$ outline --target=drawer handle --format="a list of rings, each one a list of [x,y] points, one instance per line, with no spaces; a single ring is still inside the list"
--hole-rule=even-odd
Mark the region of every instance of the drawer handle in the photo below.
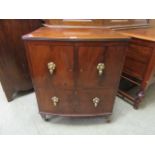
[[[47,64],[49,71],[49,73],[52,75],[56,67],[56,64],[54,62],[50,62]]]
[[[101,100],[97,97],[93,98],[93,102],[95,109],[97,107],[100,101]]]
[[[100,75],[104,74],[103,73],[103,69],[104,71],[105,67],[104,63],[98,63],[97,68],[99,76]]]
[[[59,98],[55,96],[54,95],[51,99],[53,103],[54,106],[58,106],[57,105],[59,101]]]

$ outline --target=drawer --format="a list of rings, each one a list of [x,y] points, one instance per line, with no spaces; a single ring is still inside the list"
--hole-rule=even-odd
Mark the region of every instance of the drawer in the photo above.
[[[74,113],[75,105],[76,105],[76,101],[73,95],[73,91],[69,90],[61,90],[57,89],[53,90],[48,89],[47,88],[45,92],[44,89],[38,89],[36,93],[37,93],[37,97],[38,101],[39,109],[40,112],[44,112],[54,114],[59,114],[63,115],[66,114],[70,114]]]
[[[99,115],[103,115],[107,113],[111,113],[113,108],[113,104],[115,97],[115,95],[113,91],[111,90],[102,90],[98,89],[96,90],[81,90],[73,91],[63,90],[65,91],[60,90],[56,90],[53,92],[48,91],[48,94],[42,95],[42,96],[38,94],[37,96],[39,97],[39,106],[40,112],[44,112],[49,113],[63,115],[77,115],[84,116]],[[52,99],[52,97],[56,97],[54,102]],[[47,89],[46,92],[47,94]],[[56,102],[58,103],[53,103]]]
[[[142,80],[145,74],[145,72],[147,68],[147,64],[144,64],[138,61],[131,59],[127,57],[125,61],[123,72],[127,73],[128,74],[139,79],[140,80]]]
[[[145,74],[147,67],[148,64],[150,60],[151,56],[152,49],[149,47],[144,46],[136,44],[133,44],[129,45],[129,46],[127,50],[127,54],[125,62],[123,71],[128,74],[139,79],[140,80],[142,80]]]
[[[114,92],[111,90],[106,89],[102,89],[102,90],[97,89],[95,90],[83,90],[79,91],[78,96],[79,105],[78,108],[80,108],[76,111],[82,115],[104,115],[106,113],[111,113],[113,108],[113,105],[115,97]]]
[[[151,57],[151,53],[152,49],[149,47],[144,46],[135,44],[131,44],[131,46],[130,44],[127,50],[127,58],[129,58],[133,60],[134,61],[138,61],[138,62],[143,64],[147,64]]]

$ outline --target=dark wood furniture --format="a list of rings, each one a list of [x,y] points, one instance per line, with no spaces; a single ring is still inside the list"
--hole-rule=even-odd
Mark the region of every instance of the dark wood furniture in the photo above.
[[[21,36],[32,31],[41,26],[41,21],[39,20],[12,20],[8,19],[10,20],[0,20],[0,79],[3,89],[5,92],[8,101],[9,101],[13,100],[14,96],[15,93],[19,91],[28,90],[33,88],[32,85],[28,70],[26,58],[25,54],[25,50],[23,42],[21,39]]]
[[[111,29],[119,32],[123,35],[129,36],[132,38],[129,44],[127,51],[127,57],[126,57],[122,75],[119,88],[118,95],[130,103],[137,109],[139,104],[142,100],[147,89],[152,83],[154,83],[155,62],[154,57],[155,57],[154,53],[155,43],[155,28],[150,28],[155,25],[155,20],[139,19],[129,19],[131,20],[125,19],[108,19],[104,20],[100,19],[78,20],[66,20],[60,19],[58,20],[45,20],[45,26],[54,27],[87,27],[104,28]]]
[[[155,82],[155,28],[147,28],[143,29],[133,29],[120,31],[121,34],[128,36],[132,38],[130,41],[128,48],[124,66],[121,80],[119,90],[119,96],[133,104],[134,108],[138,108],[140,102],[141,102],[148,87]]]
[[[75,29],[51,28],[43,27],[23,37],[27,51],[27,57],[31,74],[34,87],[38,101],[39,111],[41,115],[44,119],[47,119],[49,115],[76,116],[95,116],[104,115],[106,118],[111,115],[115,98],[117,91],[124,60],[125,56],[125,49],[128,43],[129,37],[124,36],[110,30],[90,29]]]

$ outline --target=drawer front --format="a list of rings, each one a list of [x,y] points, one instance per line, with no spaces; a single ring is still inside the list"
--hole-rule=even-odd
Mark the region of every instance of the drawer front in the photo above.
[[[58,88],[56,87],[63,88],[73,88],[73,47],[71,46],[56,46],[48,44],[40,44],[38,43],[37,45],[33,44],[28,48],[30,48],[31,56],[30,54],[32,72],[34,76],[33,76],[36,87],[45,87],[45,84],[47,87],[51,86],[51,88]],[[54,67],[54,68],[51,67],[55,66]]]
[[[120,72],[122,67],[122,63],[124,59],[124,48],[119,46],[115,46],[113,47],[80,47],[79,50],[79,72],[77,86],[80,88],[97,88],[102,87],[107,88],[112,87],[110,88],[115,88],[115,87],[118,83],[120,75]],[[101,74],[99,74],[99,71],[98,66],[100,63],[104,64],[104,67]]]
[[[139,62],[135,60],[129,59],[131,58],[126,58],[123,71],[124,72],[130,75],[139,79],[140,80],[142,80],[144,75],[145,75],[145,70],[146,72],[147,65]]]
[[[40,113],[41,112],[43,112],[62,115],[75,115],[80,116],[103,115],[106,113],[111,113],[113,108],[114,98],[115,100],[115,95],[113,91],[111,90],[102,90],[104,89],[98,90],[100,89],[94,90],[68,90],[59,90],[59,89],[52,91],[49,90],[51,89],[45,89],[46,93],[42,94],[40,94],[44,92],[43,88],[42,90],[38,90],[37,93],[39,104]]]
[[[79,94],[78,98],[79,104],[79,108],[77,112],[84,115],[84,114],[88,115],[95,114],[93,115],[102,114],[100,115],[107,113],[111,113],[113,108],[113,105],[115,97],[116,94],[113,93],[116,93],[111,90],[105,89],[96,89],[94,90],[83,90],[79,91],[78,96]]]
[[[149,47],[142,46],[140,45],[133,44],[129,45],[129,46],[127,50],[127,58],[129,58],[136,61],[141,62],[139,63],[147,64],[151,56],[151,48]]]
[[[124,72],[133,76],[141,80],[142,80],[144,75],[145,75],[145,72],[147,68],[147,66],[151,56],[151,48],[143,46],[133,44],[131,45],[130,45],[127,51],[127,55],[124,66],[124,70],[123,70]]]
[[[55,114],[63,114],[61,115],[67,114],[65,115],[74,113],[76,106],[75,108],[76,102],[76,100],[74,100],[73,91],[71,90],[63,90],[57,89],[53,90],[45,88],[41,88],[43,89],[37,89],[37,96],[39,108],[40,112],[43,112]]]

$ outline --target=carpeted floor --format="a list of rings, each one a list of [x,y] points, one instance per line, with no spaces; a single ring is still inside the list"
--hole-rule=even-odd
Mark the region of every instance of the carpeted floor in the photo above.
[[[117,97],[115,103],[111,123],[106,123],[103,117],[83,118],[74,118],[54,117],[50,122],[46,122],[42,119],[38,113],[38,109],[34,92],[17,98],[13,102],[8,103],[6,99],[3,91],[0,84],[0,134],[16,134],[14,135],[23,134],[50,134],[55,135],[55,134],[59,135],[66,134],[91,134],[95,135],[102,134],[155,134],[155,85],[151,86],[147,92],[146,96],[138,110],[134,110],[131,105],[127,104],[126,102],[121,99]]]

